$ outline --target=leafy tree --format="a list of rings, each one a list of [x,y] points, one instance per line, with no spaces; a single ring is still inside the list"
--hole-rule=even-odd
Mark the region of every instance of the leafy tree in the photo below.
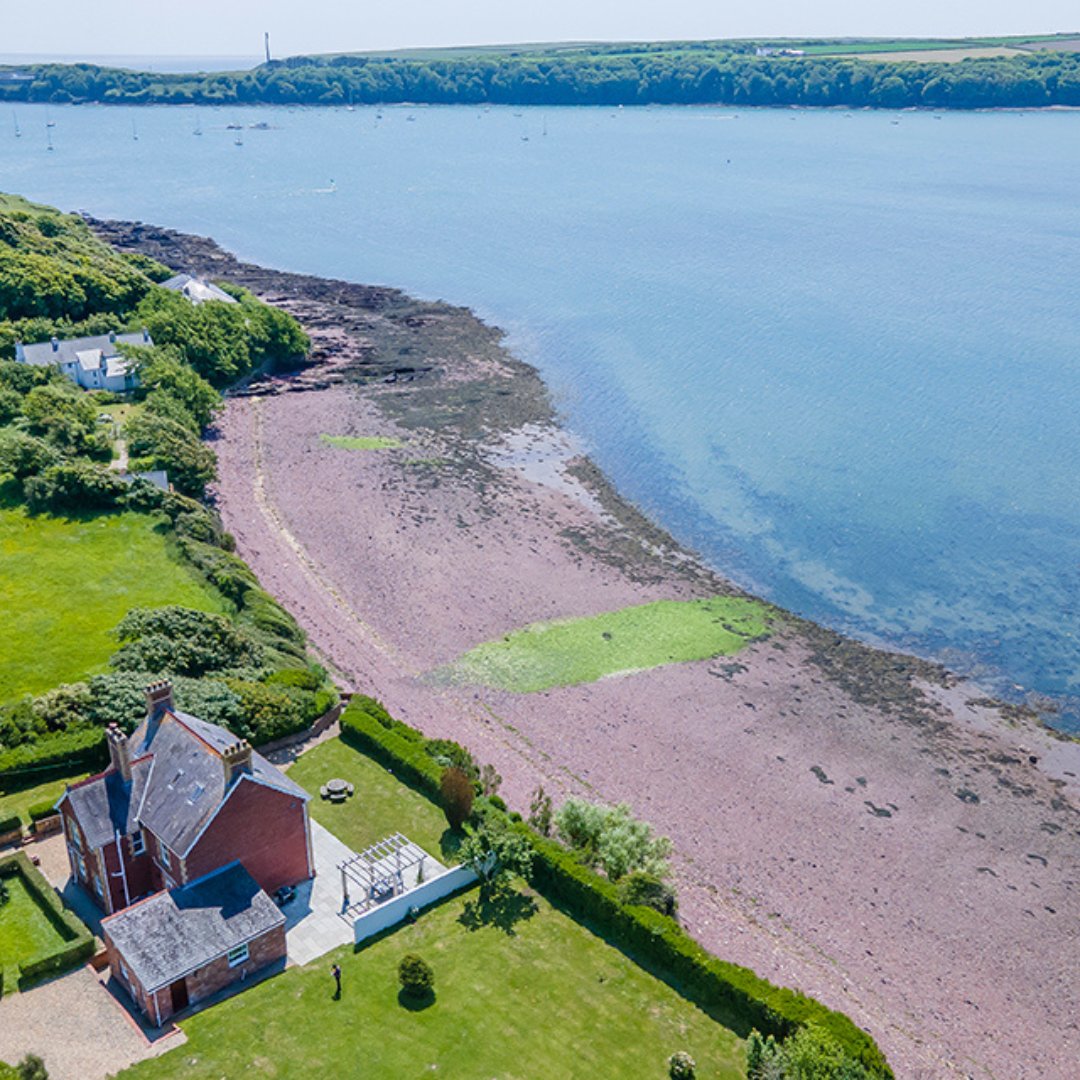
[[[192,676],[243,668],[257,668],[263,660],[263,651],[247,634],[223,616],[174,605],[154,609],[132,608],[113,631],[124,645],[109,660],[114,668],[131,671],[163,671]]]
[[[496,824],[489,819],[467,837],[458,851],[463,863],[480,878],[482,896],[490,895],[515,877],[527,876],[531,869],[532,861],[532,852],[527,840],[519,833],[504,825]]]
[[[68,383],[49,383],[32,388],[23,400],[22,411],[30,432],[42,437],[61,451],[79,453],[102,449],[96,437],[96,411],[92,399]]]
[[[482,794],[486,796],[496,795],[503,779],[493,766],[489,764],[484,764],[480,770],[479,779]]]
[[[552,827],[553,817],[552,799],[545,791],[543,786],[538,786],[531,797],[528,819],[529,824],[543,836],[550,836]]]
[[[182,423],[164,416],[145,413],[134,418],[127,426],[130,453],[151,468],[167,470],[170,480],[181,493],[193,496],[200,496],[209,482],[216,477],[216,459],[212,449],[202,444],[195,433]]]
[[[659,877],[642,870],[634,870],[626,875],[619,883],[619,898],[625,904],[646,906],[672,917],[677,916],[677,899],[674,889]]]
[[[169,409],[160,402],[167,401],[179,406],[193,422],[198,433],[208,426],[221,402],[220,394],[203,378],[183,361],[181,351],[175,347],[157,347],[150,349],[135,347],[132,351],[138,361],[139,376],[142,387],[149,391],[147,408],[162,415],[170,415]],[[178,419],[174,412],[172,419]]]
[[[43,473],[28,477],[24,484],[24,493],[28,506],[35,511],[51,511],[81,512],[113,509],[130,495],[128,487],[114,472],[85,461],[77,460],[73,462],[62,462],[46,467]]]
[[[817,1025],[811,1024],[801,1027],[781,1043],[771,1036],[764,1038],[754,1029],[748,1038],[746,1048],[747,1072],[749,1080],[874,1080],[874,1074],[859,1062],[849,1057],[839,1043]]]
[[[665,877],[668,871],[666,859],[672,849],[668,838],[655,836],[650,825],[634,819],[626,803],[612,807],[572,798],[567,800],[555,815],[555,824],[561,838],[582,857],[587,864],[601,867],[611,880],[618,880],[631,870],[640,869],[658,877]]]
[[[14,429],[0,430],[0,474],[7,473],[20,480],[42,473],[45,469],[59,461],[60,453],[42,439]]]
[[[451,829],[459,829],[471,814],[475,793],[472,783],[464,772],[456,766],[451,766],[443,772],[440,783],[440,789],[443,809]]]
[[[16,1067],[16,1072],[20,1080],[48,1080],[48,1071],[42,1059],[36,1055],[27,1053]]]

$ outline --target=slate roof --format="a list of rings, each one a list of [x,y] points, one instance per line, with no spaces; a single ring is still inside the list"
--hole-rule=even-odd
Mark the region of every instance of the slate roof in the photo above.
[[[156,894],[102,920],[103,932],[111,939],[129,969],[146,992],[152,992],[207,964],[235,947],[254,939],[285,923],[285,916],[238,862],[234,862],[186,886]]]
[[[232,303],[238,302],[233,297],[216,285],[182,272],[160,283],[161,287],[180,292],[193,303],[197,304],[210,300]]]
[[[25,363],[37,366],[45,366],[56,363],[80,363],[79,353],[91,353],[99,350],[106,358],[118,355],[117,344],[146,345],[153,344],[143,333],[116,334],[114,342],[108,334],[60,341],[55,352],[50,341],[22,345],[22,355]]]
[[[144,758],[132,763],[132,782],[130,786],[124,783],[118,772],[112,771],[69,788],[67,794],[90,849],[98,848],[112,841],[118,831],[123,837],[138,830],[137,813],[151,769],[151,759]]]
[[[117,829],[125,835],[144,825],[173,852],[183,857],[227,795],[221,751],[237,742],[237,737],[225,729],[181,712],[164,712],[152,728],[145,719],[129,739],[133,779],[129,794],[116,772],[112,769],[68,790],[75,816],[92,848],[112,840]],[[260,755],[252,751],[250,772],[241,774],[307,802],[311,795]]]

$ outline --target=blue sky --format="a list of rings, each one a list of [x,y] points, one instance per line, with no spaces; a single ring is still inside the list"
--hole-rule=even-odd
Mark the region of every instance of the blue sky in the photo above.
[[[23,0],[0,0],[0,53],[191,55],[246,55],[261,52],[263,30],[270,31],[274,55],[456,44],[594,39],[616,40],[719,37],[784,36],[950,36],[1080,30],[1080,6],[1070,0],[896,0],[544,0],[532,3],[515,0],[411,0],[406,4],[386,5],[348,0],[193,0],[167,4],[154,0],[50,0],[27,5]]]

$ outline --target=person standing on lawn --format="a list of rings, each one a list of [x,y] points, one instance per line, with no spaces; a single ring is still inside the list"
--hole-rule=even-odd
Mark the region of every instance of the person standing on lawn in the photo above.
[[[331,973],[335,981],[335,987],[334,1000],[337,1000],[341,998],[341,977],[342,975],[340,966],[335,962],[331,967]]]

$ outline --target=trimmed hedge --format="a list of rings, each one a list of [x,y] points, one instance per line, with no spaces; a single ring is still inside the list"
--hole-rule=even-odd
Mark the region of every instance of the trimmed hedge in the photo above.
[[[18,813],[0,818],[0,836],[17,830],[21,830],[21,819]]]
[[[534,854],[531,882],[546,898],[557,900],[580,920],[596,927],[606,938],[633,958],[646,961],[663,978],[677,984],[702,1007],[724,1007],[746,1027],[782,1038],[811,1022],[827,1031],[849,1054],[882,1080],[891,1080],[893,1073],[873,1039],[845,1016],[796,991],[775,986],[748,969],[715,957],[688,935],[675,920],[651,908],[622,904],[616,885],[581,864],[573,854],[557,842],[539,835],[516,815],[505,815],[488,800],[487,815],[499,815],[531,845]],[[438,801],[442,769],[422,747],[422,734],[389,717],[380,704],[358,694],[341,716],[342,740],[369,755]]]
[[[81,769],[92,771],[105,765],[109,759],[104,727],[88,727],[60,732],[12,748],[0,754],[0,786],[16,785],[19,780],[33,778],[35,782],[42,782],[50,778],[50,774],[60,775]]]
[[[443,769],[424,748],[421,734],[397,721],[389,720],[393,726],[388,728],[379,716],[380,712],[390,719],[380,705],[372,699],[356,695],[344,711],[340,720],[342,737],[345,742],[359,749],[426,794],[434,801],[441,804],[440,786]],[[407,736],[401,733],[402,727],[413,734]]]
[[[62,973],[89,959],[95,951],[95,939],[86,925],[64,906],[57,893],[32,863],[25,852],[19,852],[0,860],[0,876],[21,875],[26,886],[35,896],[53,927],[64,940],[51,951],[19,965],[19,988],[25,989],[51,975]]]
[[[55,816],[58,812],[56,808],[56,799],[44,800],[29,806],[27,812],[31,822],[36,822],[45,818]]]

